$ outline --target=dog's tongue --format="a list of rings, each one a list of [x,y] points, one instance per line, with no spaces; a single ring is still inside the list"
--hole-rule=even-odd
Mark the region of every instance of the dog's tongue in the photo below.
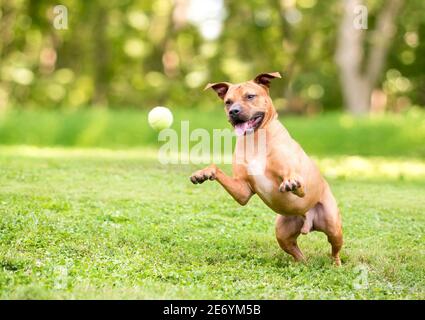
[[[235,132],[235,133],[237,136],[241,136],[245,134],[245,133],[248,128],[248,122],[244,122],[242,123],[236,124],[234,128]]]

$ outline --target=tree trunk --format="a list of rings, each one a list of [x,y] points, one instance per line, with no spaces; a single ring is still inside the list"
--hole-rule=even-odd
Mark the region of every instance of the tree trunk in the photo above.
[[[369,54],[366,57],[364,41],[366,30],[360,29],[356,29],[354,23],[356,16],[355,7],[364,5],[363,0],[342,0],[344,8],[344,14],[341,22],[335,59],[340,69],[340,80],[346,107],[351,112],[355,114],[364,114],[370,110],[370,106],[371,94],[383,70],[387,54],[396,29],[395,21],[404,0],[389,0],[385,2],[384,7],[378,16],[375,30],[371,32],[371,38]]]
[[[108,15],[107,11],[108,10],[101,6],[95,10],[96,14],[92,37],[94,45],[93,56],[94,73],[95,77],[93,102],[96,107],[106,107],[108,104],[108,100],[107,96],[110,77],[110,56],[108,42],[106,38],[106,32],[105,32],[108,21]]]

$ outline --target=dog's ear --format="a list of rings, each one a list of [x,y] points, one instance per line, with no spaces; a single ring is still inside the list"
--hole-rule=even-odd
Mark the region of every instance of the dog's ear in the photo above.
[[[227,92],[231,84],[226,82],[222,82],[220,83],[211,83],[207,84],[204,90],[211,88],[215,91],[220,98],[223,99]]]
[[[258,84],[261,85],[262,85],[268,88],[270,87],[270,81],[275,78],[281,78],[281,76],[279,72],[275,72],[271,73],[264,73],[257,75],[253,81]]]

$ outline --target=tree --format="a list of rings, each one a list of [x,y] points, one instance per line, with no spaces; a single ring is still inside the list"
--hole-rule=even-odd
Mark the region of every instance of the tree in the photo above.
[[[354,27],[356,7],[363,6],[363,0],[342,0],[344,9],[344,13],[341,21],[336,54],[336,62],[340,69],[341,74],[340,77],[342,89],[346,105],[349,111],[355,114],[360,114],[368,112],[370,108],[370,101],[372,92],[383,70],[388,52],[391,45],[391,41],[396,31],[396,25],[395,21],[405,0],[389,0],[385,2],[385,6],[378,15],[375,30],[371,32],[370,46],[368,55],[365,51],[365,42],[366,30]]]

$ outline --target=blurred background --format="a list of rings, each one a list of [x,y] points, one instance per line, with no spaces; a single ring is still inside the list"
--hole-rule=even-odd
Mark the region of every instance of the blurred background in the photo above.
[[[146,111],[157,105],[166,105],[176,114],[176,119],[187,118],[199,119],[199,125],[209,125],[197,117],[201,113],[221,113],[216,119],[222,119],[221,103],[212,92],[201,91],[207,82],[224,81],[237,82],[247,80],[262,72],[280,71],[284,78],[273,82],[271,95],[281,115],[315,116],[332,111],[354,114],[414,113],[423,120],[414,123],[418,140],[424,133],[423,111],[425,103],[425,2],[421,0],[272,0],[268,1],[248,0],[243,1],[207,0],[125,0],[91,1],[64,0],[59,3],[67,8],[67,18],[60,21],[65,28],[54,28],[58,1],[0,0],[0,143],[97,145],[107,127],[121,121],[122,125],[111,129],[110,144],[132,145],[131,136],[136,136],[142,144],[155,139],[156,133],[139,128],[146,126]],[[356,9],[363,5],[367,10],[367,21],[360,21],[365,30],[355,29],[354,23],[361,13]],[[351,121],[331,118],[343,127]],[[79,134],[86,129],[84,138]]]

